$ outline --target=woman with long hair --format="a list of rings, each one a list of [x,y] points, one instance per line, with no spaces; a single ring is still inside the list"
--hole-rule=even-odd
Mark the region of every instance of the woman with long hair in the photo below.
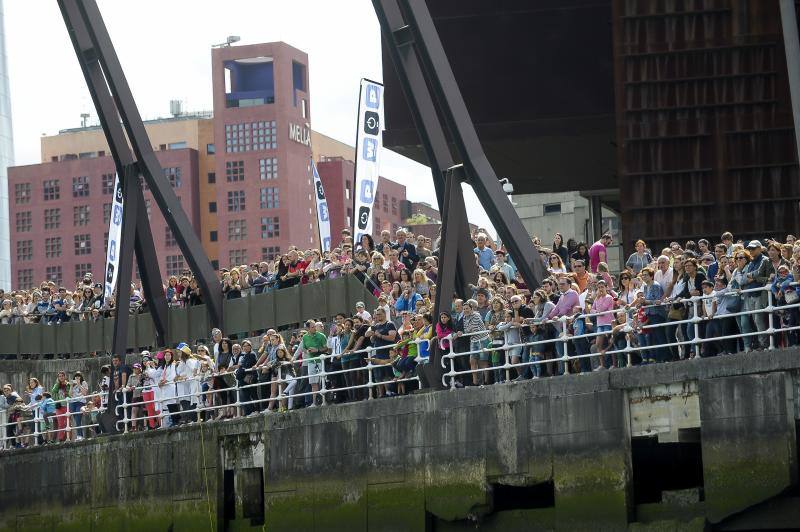
[[[174,357],[174,352],[170,349],[166,349],[163,353],[163,357],[159,362],[159,367],[161,370],[161,375],[159,381],[159,396],[161,400],[162,412],[165,406],[171,415],[162,419],[167,422],[161,426],[166,427],[170,427],[178,424],[180,420],[179,407],[176,397],[176,387],[175,380],[177,376],[177,363]]]
[[[564,242],[563,236],[561,233],[555,232],[553,240],[552,251],[559,256],[561,260],[563,265],[569,266],[570,263],[569,258],[569,252]]]
[[[371,235],[365,233],[361,237],[356,249],[357,250],[365,250],[368,254],[372,254],[375,250],[375,244],[373,239]]]
[[[292,410],[294,401],[293,393],[297,383],[296,378],[296,370],[294,360],[292,356],[287,349],[282,343],[276,350],[276,363],[280,368],[280,373],[281,377],[280,384],[280,395],[284,397],[288,395],[288,410]],[[279,412],[287,412],[287,399],[281,399],[280,403]]]
[[[430,291],[430,287],[433,283],[426,275],[422,269],[416,268],[413,273],[413,285],[414,289],[420,296],[424,297],[429,296]]]
[[[82,417],[81,410],[86,404],[88,392],[88,383],[84,380],[81,372],[75,372],[69,390],[69,409],[72,419],[72,424],[74,432],[71,439],[74,440],[81,440],[84,436],[82,425]]]
[[[577,260],[581,260],[585,265],[589,266],[589,260],[588,245],[584,242],[578,242],[576,251],[571,255],[570,259],[571,265]]]
[[[505,364],[505,353],[502,349],[504,342],[505,332],[497,326],[505,321],[505,308],[504,301],[499,297],[493,297],[490,302],[490,309],[484,319],[485,324],[490,333],[490,343],[492,350],[490,357],[491,365],[496,368]],[[502,382],[505,380],[501,374],[501,370],[494,370],[493,374],[494,378],[494,382]],[[492,372],[486,372],[485,378],[492,374]]]
[[[562,260],[558,253],[553,252],[549,255],[548,262],[548,271],[553,274],[563,274],[567,273],[566,269]]]

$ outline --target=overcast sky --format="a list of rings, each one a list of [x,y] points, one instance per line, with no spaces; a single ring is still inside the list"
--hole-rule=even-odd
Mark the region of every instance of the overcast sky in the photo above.
[[[382,81],[380,30],[370,0],[140,0],[133,2],[114,0],[97,0],[142,117],[146,119],[169,116],[169,100],[182,99],[186,110],[212,110],[210,47],[231,35],[241,35],[241,45],[282,40],[308,53],[313,129],[353,145],[355,140],[359,80],[363,77]],[[90,123],[98,120],[55,0],[5,0],[5,23],[17,165],[40,163],[40,136],[80,125],[80,113],[91,113]],[[406,185],[408,199],[436,204],[429,168],[384,149],[381,174]],[[490,225],[472,190],[465,190],[471,221],[480,225]]]

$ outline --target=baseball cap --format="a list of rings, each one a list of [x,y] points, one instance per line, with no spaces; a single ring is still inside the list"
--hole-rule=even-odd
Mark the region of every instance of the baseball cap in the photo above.
[[[177,344],[177,349],[182,352],[187,354],[190,355],[192,354],[191,348],[184,342]]]
[[[710,254],[706,254],[701,257],[702,262],[703,261],[709,260],[714,261],[715,259],[716,258],[712,255]]]
[[[355,307],[358,308],[365,308],[365,304],[362,302],[360,301],[356,303]]]
[[[758,240],[752,240],[747,244],[747,249],[761,248],[762,246],[761,242]]]

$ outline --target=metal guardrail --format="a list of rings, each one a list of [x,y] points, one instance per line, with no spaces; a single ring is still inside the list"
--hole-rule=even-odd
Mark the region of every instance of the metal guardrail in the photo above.
[[[269,328],[279,328],[301,323],[310,318],[330,318],[341,312],[352,314],[356,301],[363,301],[369,306],[376,306],[377,302],[372,293],[351,275],[338,278],[224,301],[224,329],[227,334],[244,334]],[[87,320],[48,324],[48,323],[0,325],[0,355],[25,355],[103,353],[112,351],[114,318],[103,318],[96,321]],[[205,304],[191,307],[168,309],[167,343],[193,342],[209,338],[209,321]],[[137,350],[156,347],[154,323],[148,313],[130,315],[127,348]]]

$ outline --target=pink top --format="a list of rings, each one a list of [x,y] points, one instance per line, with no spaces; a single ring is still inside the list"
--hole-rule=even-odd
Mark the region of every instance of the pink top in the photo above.
[[[597,316],[597,326],[606,325],[611,325],[614,320],[614,312],[606,312],[614,309],[614,300],[612,296],[607,293],[605,296],[599,297],[595,300],[592,306],[592,313],[603,313]]]
[[[606,247],[601,241],[597,241],[590,247],[588,252],[589,256],[590,265],[590,269],[592,273],[597,273],[598,264],[601,262],[600,257],[600,252],[606,253]]]

